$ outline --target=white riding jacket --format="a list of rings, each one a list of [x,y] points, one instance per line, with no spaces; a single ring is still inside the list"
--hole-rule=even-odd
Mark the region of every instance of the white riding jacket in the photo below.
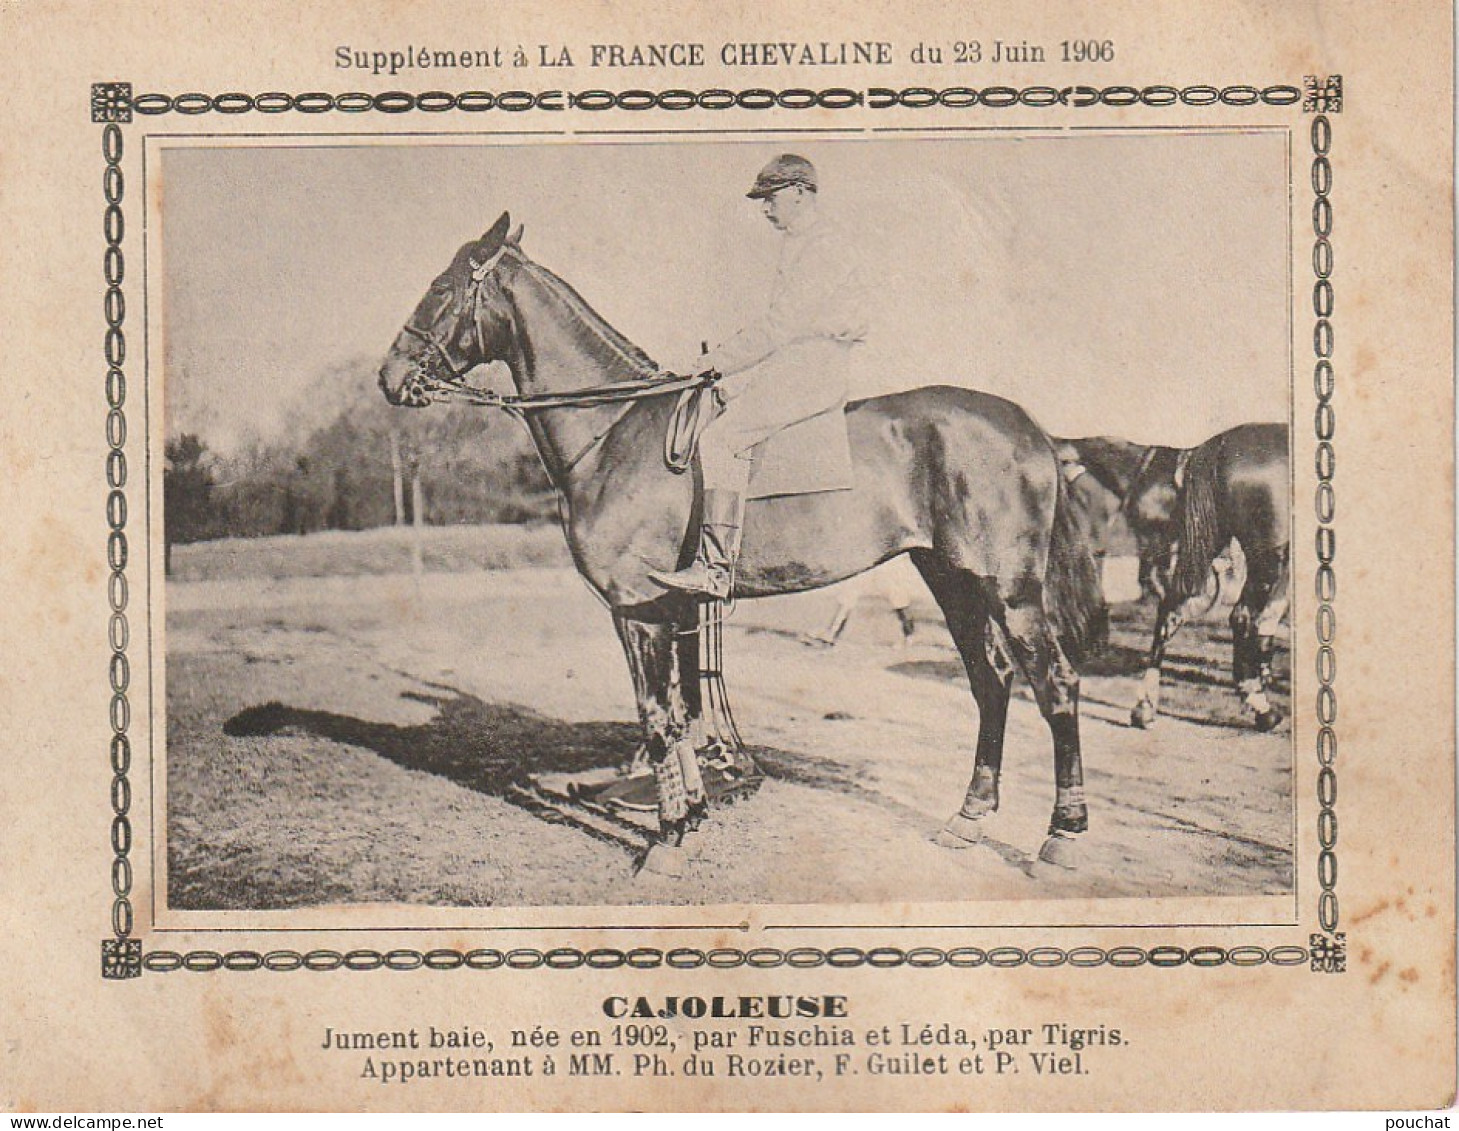
[[[726,399],[732,401],[747,390],[755,375],[745,373],[775,353],[798,343],[825,342],[844,347],[823,352],[823,356],[845,358],[844,348],[864,339],[868,329],[868,288],[860,258],[852,244],[834,224],[816,214],[803,228],[785,234],[768,309],[763,316],[700,359],[700,369],[714,368],[727,378],[721,386]],[[791,400],[834,398],[836,391],[844,399],[846,380],[845,366],[832,364],[830,373],[825,365],[810,365],[782,379],[821,387],[803,390]]]

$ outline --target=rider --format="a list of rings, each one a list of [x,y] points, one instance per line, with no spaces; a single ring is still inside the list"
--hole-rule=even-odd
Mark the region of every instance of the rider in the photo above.
[[[861,264],[850,241],[818,209],[818,175],[810,160],[786,153],[767,163],[746,196],[761,202],[766,219],[785,236],[767,313],[698,360],[691,368],[699,375],[719,373],[717,392],[725,409],[701,434],[698,447],[705,489],[700,544],[694,561],[681,571],[651,575],[662,586],[726,600],[730,592],[750,474],[752,449],[783,428],[829,411],[845,409],[850,351],[865,336],[867,295]]]

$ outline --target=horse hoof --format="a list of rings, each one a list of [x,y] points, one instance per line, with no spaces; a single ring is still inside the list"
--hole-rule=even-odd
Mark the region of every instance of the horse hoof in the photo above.
[[[638,869],[640,874],[645,873],[652,875],[675,879],[682,878],[686,869],[688,853],[682,846],[673,846],[660,843],[652,846],[648,851]]]
[[[1079,856],[1077,841],[1068,836],[1055,833],[1048,836],[1038,854],[1039,862],[1066,871],[1073,871],[1077,869]]]
[[[983,838],[983,825],[981,820],[969,818],[957,813],[933,836],[933,842],[940,847],[955,849],[963,849],[980,842]]]
[[[1141,700],[1132,711],[1130,718],[1133,726],[1140,729],[1147,729],[1156,721],[1158,714],[1156,707],[1148,700]]]
[[[1282,720],[1282,714],[1273,708],[1272,710],[1258,712],[1255,719],[1255,727],[1260,732],[1269,732],[1275,729]]]

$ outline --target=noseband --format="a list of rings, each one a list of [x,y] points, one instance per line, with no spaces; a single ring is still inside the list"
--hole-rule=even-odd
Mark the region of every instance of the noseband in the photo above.
[[[433,350],[440,364],[444,366],[454,379],[458,381],[463,379],[467,370],[453,361],[442,342],[431,332],[411,324],[407,324],[402,328],[405,333],[421,341]]]
[[[402,385],[400,395],[400,403],[412,407],[425,407],[433,402],[433,394],[450,391],[454,387],[464,384],[467,369],[455,363],[440,340],[428,330],[407,323],[403,328],[403,332],[423,342],[429,351],[418,358],[413,369]],[[436,361],[450,373],[450,380],[446,381],[432,373]]]

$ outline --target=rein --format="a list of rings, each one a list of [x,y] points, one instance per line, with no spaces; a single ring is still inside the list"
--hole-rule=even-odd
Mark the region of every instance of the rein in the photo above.
[[[710,391],[721,376],[712,372],[696,376],[655,375],[575,389],[529,394],[503,394],[471,385],[465,378],[472,366],[458,364],[433,330],[407,322],[402,331],[425,344],[449,374],[447,378],[419,364],[401,389],[403,402],[421,408],[437,400],[456,400],[479,407],[499,409],[526,425],[528,413],[621,404],[626,407],[564,464],[563,474],[570,472],[608,436],[634,401],[678,393],[679,397],[665,437],[664,462],[677,473],[689,468],[699,436],[714,417],[718,398]],[[472,289],[470,298],[478,343],[483,339],[478,315],[483,281],[502,255],[514,250],[509,243],[483,264],[472,263]]]
[[[708,386],[718,379],[716,375],[652,377],[562,391],[533,394],[502,394],[472,386],[461,377],[453,375],[451,381],[437,378],[431,391],[443,393],[444,400],[457,399],[477,406],[499,408],[512,413],[522,413],[563,408],[585,408],[613,404],[624,404],[653,397],[684,392]]]
[[[719,381],[719,375],[652,377],[557,392],[533,394],[502,394],[472,386],[453,370],[452,379],[434,378],[420,391],[445,401],[456,399],[474,406],[499,409],[525,424],[527,413],[560,409],[587,408],[618,404],[626,406],[641,400],[673,394],[680,395],[665,436],[664,458],[667,465],[678,473],[688,469],[700,434],[713,417],[713,394],[705,395]],[[563,474],[571,473],[611,432],[624,415],[619,412],[563,465]]]

